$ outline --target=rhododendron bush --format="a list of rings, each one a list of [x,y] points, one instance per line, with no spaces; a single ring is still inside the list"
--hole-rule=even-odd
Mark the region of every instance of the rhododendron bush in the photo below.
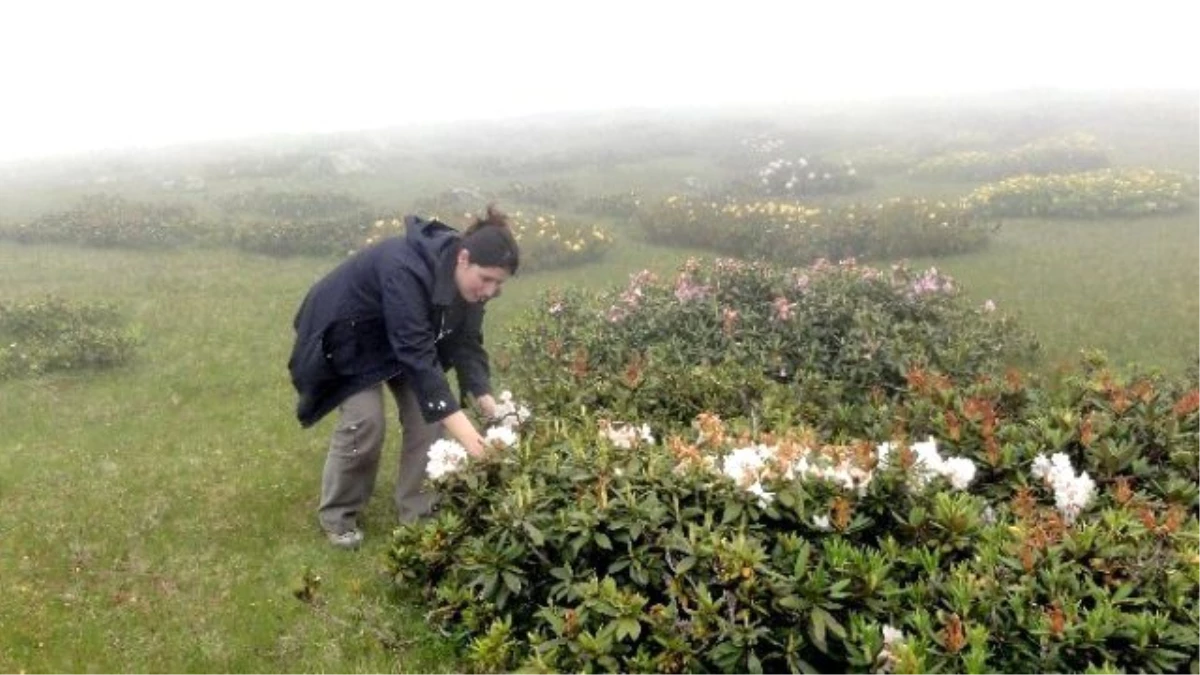
[[[493,448],[480,459],[440,446],[428,473],[443,499],[435,518],[397,529],[388,558],[397,583],[424,591],[433,624],[460,640],[469,668],[480,671],[573,672],[979,672],[1181,671],[1198,667],[1198,414],[1200,396],[1193,378],[1114,371],[1096,354],[1054,382],[1042,382],[1011,366],[1027,339],[997,307],[964,302],[954,282],[935,272],[877,271],[846,263],[786,271],[723,261],[713,267],[691,262],[670,282],[639,275],[627,287],[596,296],[563,293],[547,298],[511,336],[502,373],[515,391],[503,397],[505,427],[487,431]]]
[[[821,261],[805,268],[789,269],[720,258],[714,262],[688,261],[673,278],[657,278],[647,272],[632,276],[627,287],[596,296],[574,291],[551,292],[512,330],[508,342],[496,351],[496,367],[518,390],[552,416],[606,415],[619,419],[641,418],[683,427],[704,410],[785,421],[797,415],[835,417],[847,432],[877,436],[891,431],[882,403],[898,394],[911,367],[933,367],[959,382],[1027,360],[1037,349],[1034,340],[993,303],[972,303],[961,297],[954,280],[932,269],[917,273],[900,264],[885,271],[848,261],[837,264]]]

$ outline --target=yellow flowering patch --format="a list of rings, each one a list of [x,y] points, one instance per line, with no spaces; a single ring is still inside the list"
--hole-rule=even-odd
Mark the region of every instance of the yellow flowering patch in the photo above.
[[[1011,217],[1043,216],[1077,218],[1112,216],[1141,216],[1178,211],[1195,204],[1197,193],[1197,177],[1173,171],[1158,171],[1142,168],[1126,168],[1041,176],[1025,174],[981,186],[967,197],[968,205],[978,214],[990,217],[1006,216]]]
[[[611,231],[599,225],[560,219],[553,213],[526,213],[519,211],[509,214],[510,223],[521,250],[521,271],[525,272],[573,266],[600,259],[612,246],[614,239]],[[384,238],[402,234],[404,229],[402,219],[377,220],[364,240],[363,247],[370,245]]]
[[[948,153],[929,158],[917,164],[911,172],[914,176],[931,179],[972,181],[979,180],[992,180],[1008,176],[1024,174],[1042,174],[1083,171],[1107,167],[1109,163],[1106,150],[1098,143],[1095,137],[1084,133],[1075,133],[1062,136],[1042,139],[1005,151],[989,151],[969,150]]]
[[[827,207],[787,200],[745,201],[727,198],[719,202],[675,195],[640,214],[639,221],[649,240],[662,244],[697,247],[746,258],[759,258],[793,264],[824,258],[835,260],[946,254],[968,250],[983,244],[987,230],[962,204],[918,198],[896,198],[870,204]]]

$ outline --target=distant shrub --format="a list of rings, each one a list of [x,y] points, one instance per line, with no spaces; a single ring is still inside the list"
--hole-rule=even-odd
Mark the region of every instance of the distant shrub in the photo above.
[[[901,148],[883,145],[857,148],[836,153],[829,158],[844,165],[856,167],[857,171],[867,176],[879,176],[898,173],[908,169],[917,163],[916,156],[913,151]]]
[[[234,247],[253,252],[276,256],[309,255],[344,255],[356,248],[369,233],[371,224],[375,219],[375,212],[367,202],[344,193],[304,193],[252,191],[222,197],[217,202],[227,218],[227,239]]]
[[[641,197],[637,191],[632,190],[627,192],[596,195],[591,195],[582,199],[576,209],[581,212],[601,216],[620,219],[626,219],[632,217],[641,205]]]
[[[526,205],[554,209],[566,207],[577,199],[578,195],[574,187],[569,184],[559,181],[550,181],[533,184],[529,184],[518,181],[512,181],[506,189],[500,191],[499,197],[506,202],[514,202]]]
[[[24,243],[57,243],[110,248],[170,248],[194,242],[203,237],[210,226],[201,222],[194,207],[186,204],[150,202],[141,202],[110,194],[85,195],[72,209],[43,215],[28,223],[0,227],[0,237]]]
[[[435,218],[451,224],[459,219],[470,219],[473,215],[483,212],[487,205],[496,201],[495,195],[476,186],[458,186],[421,198],[413,202],[411,212],[429,218]]]
[[[23,302],[0,302],[0,379],[87,368],[104,368],[118,366],[130,361],[140,340],[135,329],[129,326],[119,311],[112,304],[74,302],[53,295],[40,300]]]
[[[865,260],[954,254],[977,249],[986,244],[990,226],[962,206],[924,199],[896,198],[873,204],[856,204],[839,207],[820,207],[793,201],[742,201],[730,198],[713,200],[674,196],[655,206],[642,209],[635,218],[649,241],[666,245],[696,247],[745,258],[763,259],[784,264],[804,264],[820,258],[835,260],[850,258]]]
[[[608,229],[597,225],[586,225],[570,219],[561,220],[554,214],[528,214],[518,211],[509,214],[510,223],[521,250],[520,273],[532,273],[543,270],[565,268],[600,260],[606,255],[614,240]],[[358,247],[368,246],[388,237],[405,235],[402,219],[377,220]]]
[[[959,181],[972,181],[991,180],[1021,174],[1042,174],[1076,172],[1107,167],[1109,163],[1106,151],[1099,146],[1095,138],[1087,134],[1078,133],[1035,141],[1004,152],[962,151],[932,157],[917,164],[912,170],[913,175],[920,178]]]
[[[1171,171],[1157,171],[1141,168],[1126,168],[1047,176],[1021,175],[979,187],[968,196],[967,201],[972,210],[985,217],[1015,217],[1038,216],[1073,218],[1117,217],[1134,217],[1173,212],[1195,207],[1197,195],[1197,177]]]
[[[783,198],[805,198],[822,195],[845,194],[868,189],[874,182],[860,175],[857,169],[850,163],[837,163],[814,158],[799,157],[795,159],[777,158],[759,166],[755,173],[736,182],[732,190],[736,194],[759,195]]]

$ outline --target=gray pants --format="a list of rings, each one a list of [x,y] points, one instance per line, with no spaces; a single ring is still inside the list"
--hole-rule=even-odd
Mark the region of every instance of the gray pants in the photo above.
[[[339,419],[333,434],[324,468],[318,517],[323,530],[340,533],[357,528],[357,516],[363,511],[374,489],[385,433],[383,387],[381,383],[352,395],[339,406]],[[411,522],[430,513],[437,499],[436,493],[422,490],[430,447],[442,434],[442,423],[429,424],[424,421],[412,389],[397,378],[386,383],[396,401],[402,430],[402,449],[394,496],[400,522]]]

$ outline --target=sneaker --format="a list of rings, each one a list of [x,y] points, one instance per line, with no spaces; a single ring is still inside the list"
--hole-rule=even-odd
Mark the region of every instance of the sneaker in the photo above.
[[[339,533],[331,532],[326,533],[328,541],[335,547],[350,550],[357,549],[361,544],[363,540],[363,533],[357,529],[351,530]]]

